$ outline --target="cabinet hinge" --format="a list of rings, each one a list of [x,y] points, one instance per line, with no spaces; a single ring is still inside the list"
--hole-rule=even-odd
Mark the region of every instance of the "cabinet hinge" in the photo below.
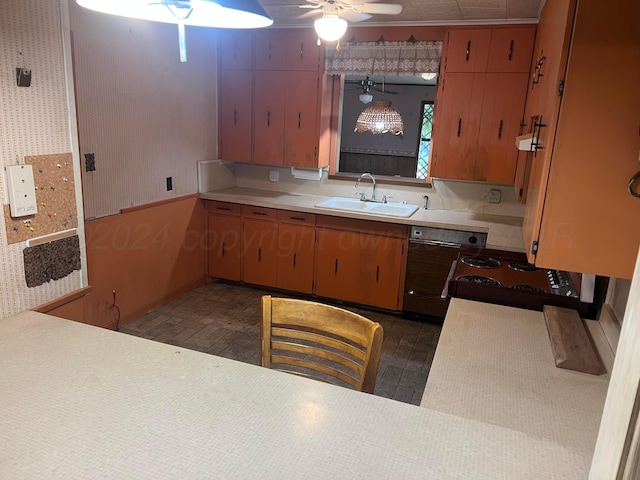
[[[532,254],[536,255],[538,251],[538,241],[534,241],[532,245]]]
[[[565,83],[564,80],[560,80],[558,84],[557,90],[557,94],[558,96],[562,96],[563,95]]]
[[[317,158],[317,147],[314,147],[314,158]]]

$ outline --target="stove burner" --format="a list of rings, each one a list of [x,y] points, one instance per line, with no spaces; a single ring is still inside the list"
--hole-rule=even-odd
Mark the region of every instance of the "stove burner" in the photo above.
[[[478,284],[493,286],[497,287],[501,286],[501,283],[493,278],[476,275],[462,275],[464,276],[457,277],[456,280]]]
[[[547,292],[543,289],[539,287],[531,285],[523,284],[517,284],[510,287],[514,289],[521,291],[539,293],[545,293]]]
[[[490,257],[476,256],[472,256],[470,257],[464,257],[461,259],[462,263],[478,268],[498,268],[503,264],[499,261]]]
[[[509,263],[509,267],[517,271],[530,272],[538,271],[541,269],[534,265],[523,261],[516,261]]]

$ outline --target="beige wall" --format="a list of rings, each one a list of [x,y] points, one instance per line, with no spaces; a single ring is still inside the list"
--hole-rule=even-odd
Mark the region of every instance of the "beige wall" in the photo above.
[[[88,153],[95,153],[96,171],[84,173],[83,181],[86,218],[100,217],[117,213],[123,208],[145,204],[197,192],[197,161],[215,158],[217,153],[215,29],[186,27],[188,60],[185,64],[179,61],[177,26],[130,19],[98,13],[78,7],[74,0],[69,0],[74,57],[81,157]],[[166,177],[173,177],[173,191],[166,191]]]
[[[70,124],[63,48],[64,40],[59,0],[1,0],[0,6],[0,161],[3,167],[0,171],[0,192],[3,204],[9,203],[5,191],[4,166],[24,163],[24,156],[72,152],[74,128]],[[24,275],[23,256],[24,242],[7,244],[4,217],[0,220],[0,319],[47,302],[76,290],[82,286],[84,271],[76,271],[63,279],[32,288],[27,288]],[[32,69],[32,82],[29,88],[17,87],[14,73],[16,67]],[[76,164],[76,184],[80,183]]]

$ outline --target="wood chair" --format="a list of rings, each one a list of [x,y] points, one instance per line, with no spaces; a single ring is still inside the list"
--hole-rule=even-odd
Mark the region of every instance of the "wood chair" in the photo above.
[[[262,296],[263,309],[261,334],[262,348],[262,366],[319,380],[338,385],[350,387],[368,393],[373,393],[379,364],[383,334],[383,330],[381,325],[355,313],[339,308],[310,301]]]

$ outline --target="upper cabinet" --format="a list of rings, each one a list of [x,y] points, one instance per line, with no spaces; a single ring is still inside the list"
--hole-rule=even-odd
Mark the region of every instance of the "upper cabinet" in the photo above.
[[[534,25],[525,27],[501,28],[475,28],[453,29],[449,32],[445,68],[447,73],[461,72],[478,73],[485,72],[502,73],[506,72],[515,73],[528,73],[530,68],[531,56],[536,31]]]
[[[514,28],[493,28],[453,29],[449,32],[444,63],[445,73],[439,85],[434,125],[431,164],[431,176],[440,178],[481,181],[507,184],[514,183],[518,154],[515,144],[515,137],[521,133],[535,30],[534,25]]]
[[[322,125],[321,118],[330,119],[330,114],[322,115],[321,84],[326,80],[322,74],[322,52],[312,29],[265,29],[244,36],[224,31],[218,42],[220,64],[219,85],[219,105],[220,131],[219,144],[220,158],[224,160],[304,167],[318,167],[326,164],[328,159],[320,160],[319,145]],[[238,85],[233,85],[233,75],[237,75]],[[249,115],[249,128],[245,121],[247,111]],[[250,87],[246,88],[248,75],[250,79]],[[239,111],[244,115],[239,120]]]
[[[534,68],[526,111],[527,118],[536,118],[533,129],[537,137],[537,149],[530,157],[527,202],[523,227],[524,239],[530,260],[540,267],[567,270],[630,279],[640,243],[640,199],[630,195],[628,183],[638,169],[640,111],[640,33],[636,22],[640,15],[640,1],[622,0],[618,2],[577,2],[573,0],[559,0],[546,3],[541,16],[534,54]]]

